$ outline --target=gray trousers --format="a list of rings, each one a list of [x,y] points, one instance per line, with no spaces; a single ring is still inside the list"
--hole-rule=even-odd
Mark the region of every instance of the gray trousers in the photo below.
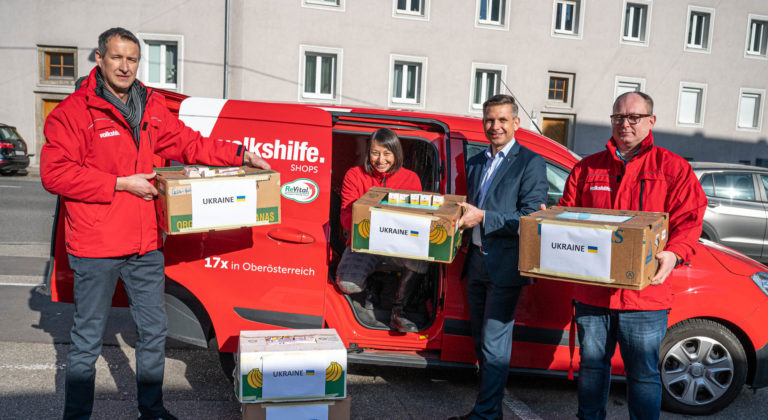
[[[429,266],[429,261],[385,256],[373,254],[357,252],[353,252],[348,246],[344,252],[337,268],[336,282],[339,287],[345,294],[358,293],[364,290],[367,277],[373,273],[378,265],[382,263],[386,263],[392,266],[422,274],[427,273]]]
[[[102,350],[103,336],[111,307],[112,299],[118,278],[122,279],[130,304],[130,311],[137,328],[138,336],[135,349],[138,405],[142,417],[155,418],[163,413],[162,393],[167,325],[164,301],[165,276],[163,253],[157,250],[143,255],[134,254],[116,258],[86,258],[69,255],[69,263],[74,272],[74,300],[75,304],[74,321],[71,332],[71,343],[67,358],[64,419],[89,419],[92,411],[95,379],[95,363]]]

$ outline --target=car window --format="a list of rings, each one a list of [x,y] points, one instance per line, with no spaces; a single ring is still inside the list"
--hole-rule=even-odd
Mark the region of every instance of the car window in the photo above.
[[[710,197],[714,196],[714,186],[712,178],[712,175],[708,174],[707,174],[703,176],[702,177],[700,181],[704,192],[706,196]]]
[[[768,195],[768,176],[764,175],[760,175],[761,181],[761,183],[766,194],[767,197]]]
[[[717,174],[713,174],[714,182],[714,197],[721,198],[730,199],[749,200],[754,201],[756,196],[753,183],[752,174],[736,173],[721,173]]]
[[[7,127],[0,127],[0,139],[5,140],[18,140],[20,139],[14,129]]]
[[[548,187],[547,200],[547,207],[557,205],[558,201],[562,197],[567,179],[569,173],[565,170],[547,161],[546,170],[546,175],[549,188]]]

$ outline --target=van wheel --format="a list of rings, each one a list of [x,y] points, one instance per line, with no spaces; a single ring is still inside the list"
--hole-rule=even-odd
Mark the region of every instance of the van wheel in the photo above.
[[[212,351],[216,351],[218,354],[219,361],[222,371],[225,376],[230,382],[234,382],[235,368],[235,364],[234,353],[223,352],[219,351],[218,343],[215,336],[209,340],[208,345],[208,349]]]
[[[747,361],[743,347],[734,334],[721,324],[706,319],[691,319],[680,322],[668,330],[660,348],[660,367],[663,390],[662,399],[665,410],[694,415],[712,414],[728,406],[739,394],[745,382],[747,374]]]

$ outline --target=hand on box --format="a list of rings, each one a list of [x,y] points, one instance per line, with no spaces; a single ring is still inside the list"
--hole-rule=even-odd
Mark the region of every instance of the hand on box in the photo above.
[[[659,265],[656,273],[650,284],[653,285],[659,285],[663,283],[669,275],[676,264],[678,258],[674,252],[668,251],[661,251],[655,256],[659,263]]]
[[[256,153],[248,151],[246,151],[244,157],[244,164],[252,167],[267,170],[271,169],[270,165]]]
[[[150,202],[157,194],[157,189],[150,182],[156,175],[155,171],[151,173],[136,174],[126,177],[118,177],[116,181],[115,190],[118,191],[126,191],[136,196]]]
[[[479,224],[483,221],[484,217],[484,211],[468,203],[464,202],[461,202],[457,204],[462,207],[464,211],[464,213],[459,220],[459,228],[464,229],[471,228]]]

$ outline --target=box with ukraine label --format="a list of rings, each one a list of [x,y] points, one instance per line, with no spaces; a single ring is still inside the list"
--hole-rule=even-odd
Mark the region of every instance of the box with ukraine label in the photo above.
[[[416,259],[446,263],[452,262],[461,243],[461,232],[458,228],[458,221],[462,214],[462,208],[458,204],[466,201],[466,196],[402,190],[379,187],[373,187],[353,204],[351,249],[356,252],[362,252],[403,258]]]
[[[245,167],[229,168],[183,167],[156,168],[157,175],[156,186],[158,193],[156,201],[156,210],[160,227],[169,235],[230,229],[280,223],[280,174],[274,171]]]
[[[241,331],[236,363],[235,392],[239,400],[244,403],[258,402],[301,401],[328,399],[341,399],[346,397],[347,350],[337,333],[334,329],[313,329],[311,330],[287,330]]]
[[[649,285],[657,270],[658,262],[655,255],[664,249],[668,238],[668,214],[664,213],[569,207],[553,207],[545,210],[541,210],[521,218],[520,231],[520,248],[519,269],[521,274],[535,277],[625,289],[640,290]]]

